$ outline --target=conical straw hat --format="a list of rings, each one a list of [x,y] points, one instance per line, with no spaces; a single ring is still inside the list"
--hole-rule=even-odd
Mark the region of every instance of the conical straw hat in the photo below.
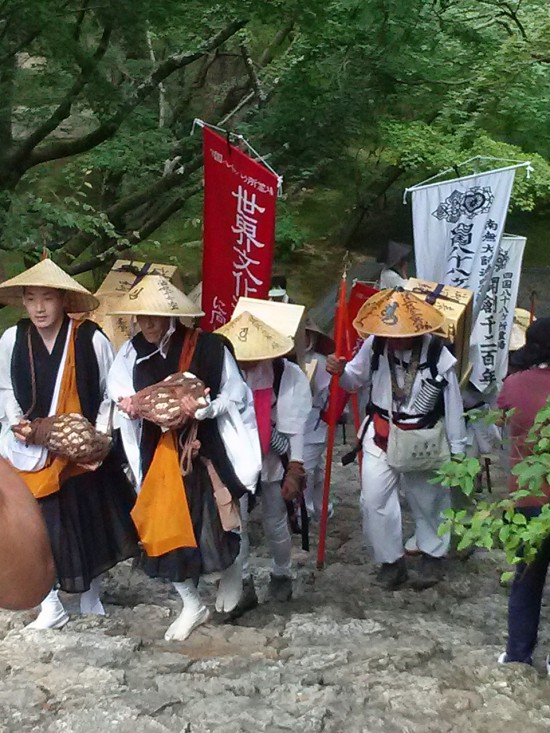
[[[388,267],[391,268],[397,265],[402,260],[408,257],[412,251],[412,247],[408,244],[397,242],[390,240],[379,257],[377,261],[382,262]]]
[[[315,351],[326,356],[327,356],[335,352],[335,342],[331,337],[322,331],[310,314],[307,314],[304,325],[305,330],[315,333],[316,335]]]
[[[203,317],[205,313],[181,291],[177,288],[165,277],[158,275],[146,275],[117,301],[113,303],[112,308],[107,315],[145,315],[171,317]]]
[[[20,274],[0,284],[0,303],[11,305],[21,305],[24,287],[45,287],[65,291],[66,295],[64,306],[66,311],[70,313],[80,313],[95,310],[99,305],[99,300],[80,284],[65,272],[50,259],[43,259],[37,264]]]
[[[441,327],[444,321],[444,316],[434,307],[424,302],[412,293],[399,289],[392,289],[382,291],[369,298],[360,309],[353,323],[354,327],[362,338],[371,335],[390,337],[413,337],[432,332]]]
[[[237,361],[255,361],[271,359],[283,356],[291,351],[294,345],[293,339],[280,333],[258,318],[245,311],[214,332],[229,339],[234,349]]]

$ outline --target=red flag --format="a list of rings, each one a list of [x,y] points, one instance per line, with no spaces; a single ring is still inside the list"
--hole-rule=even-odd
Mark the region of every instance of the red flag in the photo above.
[[[348,322],[347,324],[352,356],[356,354],[360,347],[363,340],[359,335],[353,326],[353,322],[364,302],[380,291],[372,286],[366,283],[355,281],[352,286],[348,303]]]
[[[277,176],[209,128],[203,127],[204,176],[204,210],[202,308],[206,312],[201,324],[203,330],[212,331],[230,320],[238,299],[242,296],[267,299],[270,285],[274,246],[276,201],[278,181]]]

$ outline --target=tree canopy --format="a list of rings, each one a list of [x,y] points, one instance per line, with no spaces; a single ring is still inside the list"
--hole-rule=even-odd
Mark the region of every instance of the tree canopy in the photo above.
[[[403,187],[474,155],[534,161],[535,172],[529,181],[519,177],[513,193],[513,206],[525,210],[548,207],[550,197],[550,50],[550,21],[545,0],[276,0],[268,3],[200,0],[120,0],[114,4],[95,0],[1,0],[0,5],[0,250],[19,252],[30,262],[45,245],[56,251],[56,259],[76,273],[87,270],[154,236],[161,225],[200,197],[202,185],[200,140],[189,135],[195,116],[245,134],[257,148],[270,153],[270,162],[285,175],[288,198],[305,186],[346,186],[357,222],[369,216],[386,198],[396,200]]]

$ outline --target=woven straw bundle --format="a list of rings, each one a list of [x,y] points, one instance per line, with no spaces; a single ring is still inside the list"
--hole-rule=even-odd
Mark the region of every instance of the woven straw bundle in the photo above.
[[[169,376],[164,380],[141,390],[135,394],[132,401],[134,409],[140,417],[156,424],[165,429],[173,429],[181,427],[185,421],[185,417],[182,412],[181,403],[183,397],[189,395],[198,400],[202,406],[206,407],[208,403],[205,398],[205,384],[199,379],[188,373],[179,372]]]
[[[69,413],[61,415],[34,419],[30,424],[30,432],[25,436],[27,444],[34,444],[46,447],[49,451],[65,458],[72,462],[82,464],[91,464],[104,461],[111,448],[111,438],[105,434],[100,432],[82,415],[75,413]]]

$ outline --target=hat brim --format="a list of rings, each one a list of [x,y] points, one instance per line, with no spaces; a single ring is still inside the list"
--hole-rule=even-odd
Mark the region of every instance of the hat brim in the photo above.
[[[411,338],[438,331],[444,325],[445,317],[434,307],[427,304],[412,293],[398,289],[389,289],[381,291],[364,302],[353,322],[353,326],[362,339],[372,335],[390,338]]]
[[[287,293],[286,289],[280,288],[271,288],[268,293],[268,297],[284,297]]]
[[[282,334],[260,319],[245,311],[214,332],[228,340],[232,345],[236,360],[241,363],[263,361],[279,358],[290,353],[294,347],[294,340],[289,336]]]
[[[199,318],[204,317],[205,313],[201,311],[197,311],[193,313],[185,312],[182,310],[166,310],[141,308],[143,309],[127,310],[111,310],[105,314],[109,316],[149,316],[187,318]]]
[[[235,358],[238,363],[248,363],[260,361],[265,361],[286,356],[293,350],[294,346],[293,342],[289,349],[285,349],[275,350],[267,355],[262,354],[254,355],[246,355],[248,356],[239,355],[238,349],[236,349],[233,343],[233,349],[235,353]]]
[[[30,283],[20,286],[11,286],[4,288],[0,288],[0,303],[8,305],[24,307],[23,302],[24,289],[31,287],[49,288],[61,291],[65,294],[64,307],[65,312],[70,313],[83,313],[93,311],[99,307],[99,300],[94,295],[71,290],[40,282]]]
[[[329,336],[321,331],[314,328],[309,328],[306,326],[305,330],[316,335],[315,346],[315,351],[320,354],[327,356],[335,352],[335,341]]]

